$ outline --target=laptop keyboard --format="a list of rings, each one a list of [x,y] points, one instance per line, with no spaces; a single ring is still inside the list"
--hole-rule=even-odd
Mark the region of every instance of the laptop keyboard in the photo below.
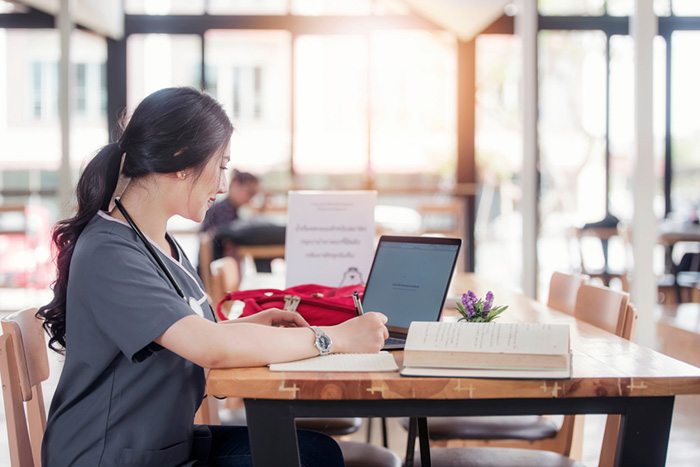
[[[388,345],[394,345],[405,344],[405,339],[392,337],[390,337],[385,340],[385,346]]]

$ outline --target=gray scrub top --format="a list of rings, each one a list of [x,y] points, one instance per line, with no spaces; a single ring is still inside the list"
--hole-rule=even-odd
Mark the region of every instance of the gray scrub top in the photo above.
[[[165,466],[190,465],[194,429],[193,420],[204,394],[205,377],[203,368],[154,343],[172,324],[195,311],[180,297],[143,243],[126,223],[99,212],[86,227],[77,241],[71,262],[67,288],[65,364],[51,406],[42,448],[42,466]],[[197,273],[178,246],[178,261],[153,244],[164,262],[187,297],[194,297],[202,306],[205,318],[214,321],[214,316]]]

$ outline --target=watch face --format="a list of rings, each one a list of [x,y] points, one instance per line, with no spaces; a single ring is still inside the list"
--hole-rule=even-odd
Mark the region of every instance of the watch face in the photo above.
[[[328,336],[324,334],[320,336],[319,335],[318,341],[319,347],[324,350],[326,350],[330,349],[331,344],[331,340],[329,336]]]

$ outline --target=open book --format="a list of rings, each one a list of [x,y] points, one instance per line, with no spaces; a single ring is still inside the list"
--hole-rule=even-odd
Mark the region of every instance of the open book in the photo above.
[[[410,326],[404,353],[404,366],[400,374],[407,376],[476,377],[490,378],[526,378],[565,379],[571,377],[571,357],[568,325],[553,324],[433,322],[413,322]]]

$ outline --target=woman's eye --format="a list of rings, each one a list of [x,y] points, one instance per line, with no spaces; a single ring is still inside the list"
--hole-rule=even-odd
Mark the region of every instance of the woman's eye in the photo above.
[[[223,170],[228,170],[228,167],[224,166],[219,167]]]

